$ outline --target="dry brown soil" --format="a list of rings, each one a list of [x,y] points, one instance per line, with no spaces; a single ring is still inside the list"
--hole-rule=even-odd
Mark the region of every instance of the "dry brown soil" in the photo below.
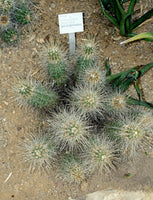
[[[101,65],[104,65],[105,58],[108,57],[112,66],[112,72],[114,73],[126,70],[137,65],[144,65],[153,61],[153,43],[144,41],[139,41],[125,45],[119,45],[125,38],[119,36],[118,32],[104,16],[102,15],[98,0],[38,0],[38,4],[33,7],[35,13],[34,22],[29,26],[24,27],[22,39],[17,47],[6,47],[2,45],[0,52],[0,118],[1,122],[0,143],[0,200],[62,200],[68,200],[68,197],[76,198],[90,192],[107,188],[119,188],[129,190],[136,190],[140,189],[148,191],[153,189],[153,154],[147,155],[141,154],[134,165],[129,163],[125,165],[121,165],[119,169],[106,178],[101,177],[94,175],[81,185],[69,184],[61,180],[57,180],[54,171],[49,175],[45,173],[41,175],[36,172],[34,174],[30,174],[26,166],[20,160],[18,156],[18,145],[26,136],[29,129],[32,129],[39,124],[43,123],[43,119],[37,117],[29,110],[22,109],[18,107],[17,102],[12,101],[11,88],[16,79],[16,76],[26,76],[29,72],[36,73],[40,70],[40,60],[39,56],[41,48],[44,44],[44,40],[48,34],[55,38],[68,47],[68,35],[59,35],[58,14],[77,12],[83,12],[84,16],[84,32],[80,33],[76,33],[76,43],[78,44],[84,36],[91,34],[95,35],[99,45],[99,49],[101,53]],[[141,80],[144,95],[147,101],[153,102],[153,68]],[[138,29],[137,32],[153,32],[153,21],[150,21]],[[151,8],[152,0],[148,5],[148,0],[144,0],[142,4],[143,12]],[[123,179],[123,176],[129,172],[131,176]],[[139,16],[141,14],[139,10],[137,14]],[[138,3],[137,8],[141,6]]]

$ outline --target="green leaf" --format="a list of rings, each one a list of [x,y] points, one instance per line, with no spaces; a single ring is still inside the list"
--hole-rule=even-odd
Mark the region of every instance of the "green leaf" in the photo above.
[[[136,0],[131,0],[129,5],[127,13],[132,13],[134,9],[135,3],[136,5]]]
[[[126,14],[119,1],[120,0],[116,0],[117,4],[119,10],[122,15],[123,16],[127,15]]]
[[[129,38],[129,39],[122,42],[119,44],[124,44],[138,40],[145,39],[150,39],[148,40],[153,42],[153,33],[149,32],[144,32],[139,34],[138,34],[135,36],[131,38]]]
[[[139,81],[137,79],[134,86],[135,87],[138,97],[140,101],[144,101],[143,100],[142,92],[139,86]]]
[[[153,9],[152,9],[146,13],[141,17],[134,22],[130,25],[130,29],[132,30],[139,26],[139,25],[148,19],[153,16]]]
[[[150,109],[153,109],[153,104],[145,101],[140,101],[131,97],[129,97],[127,101],[128,104],[133,105],[137,105],[146,107]]]
[[[153,67],[153,62],[151,63],[150,63],[146,65],[139,70],[139,78],[144,75],[147,71]]]
[[[111,68],[108,63],[108,59],[106,59],[105,62],[106,74],[106,76],[111,76]]]
[[[126,71],[122,72],[112,75],[109,77],[108,77],[107,81],[110,83],[114,81],[116,79],[117,79],[124,74],[126,75],[129,74],[139,68],[139,66],[135,66],[137,67],[134,67]]]
[[[131,173],[128,173],[124,174],[123,178],[125,178],[123,179],[127,178],[131,176]]]

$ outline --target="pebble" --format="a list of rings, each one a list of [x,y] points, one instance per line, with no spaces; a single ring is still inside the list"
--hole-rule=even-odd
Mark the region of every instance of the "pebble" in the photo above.
[[[51,3],[51,7],[53,10],[56,6],[54,3]]]
[[[34,34],[29,38],[29,42],[35,39],[35,35]]]
[[[45,42],[43,38],[37,38],[36,41],[41,44]]]
[[[4,104],[8,106],[10,104],[8,102],[4,101]]]

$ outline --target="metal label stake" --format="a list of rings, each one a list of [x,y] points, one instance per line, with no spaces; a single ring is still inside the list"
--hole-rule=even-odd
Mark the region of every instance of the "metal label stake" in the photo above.
[[[77,13],[71,13],[58,15],[59,25],[60,34],[64,34],[68,33],[69,35],[69,56],[72,57],[75,53],[75,33],[78,32],[82,32],[84,31],[83,24],[83,13],[81,12]]]
[[[69,33],[69,56],[72,57],[74,56],[75,52],[75,33]]]

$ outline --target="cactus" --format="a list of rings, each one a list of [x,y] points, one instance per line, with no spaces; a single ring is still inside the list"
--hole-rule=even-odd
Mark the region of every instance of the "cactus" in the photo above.
[[[131,107],[128,103],[128,95],[125,94],[127,93],[122,93],[118,91],[112,91],[111,93],[107,95],[106,100],[106,111],[111,114],[118,115],[124,115],[132,110],[132,105]]]
[[[138,124],[139,122],[143,127],[144,125],[144,127],[147,131],[147,135],[151,137],[152,137],[153,129],[153,113],[148,109],[142,109],[138,108],[136,109],[137,115]]]
[[[19,39],[19,34],[17,30],[13,28],[10,28],[6,30],[1,33],[2,40],[8,44],[9,44],[13,45],[18,43]]]
[[[33,173],[33,172],[38,171],[39,173],[45,170],[47,170],[48,171],[53,165],[56,159],[56,151],[54,145],[50,142],[46,136],[36,133],[36,136],[30,133],[26,140],[21,144],[19,146],[19,154],[24,161],[23,162],[29,167],[29,171]]]
[[[98,88],[98,87],[102,87],[103,88],[105,86],[106,82],[106,76],[104,71],[96,64],[92,65],[90,65],[86,70],[86,68],[81,71],[82,72],[78,74],[77,81],[79,83],[90,85],[90,86]]]
[[[70,73],[70,69],[68,68],[66,56],[66,51],[62,46],[57,44],[57,43],[52,40],[50,40],[46,45],[42,51],[41,56],[42,62],[43,60],[43,65],[45,65],[49,76],[49,78],[53,85],[60,86],[61,86],[65,85],[69,78]]]
[[[73,89],[70,95],[70,101],[71,105],[75,107],[80,113],[82,116],[87,117],[92,117],[96,119],[98,115],[104,116],[103,115],[103,114],[105,107],[104,102],[105,104],[105,91],[101,90],[100,88],[96,88],[85,85],[86,86],[78,85],[77,87],[73,88]]]
[[[0,10],[1,10],[5,12],[12,10],[15,6],[15,0],[0,0]]]
[[[34,108],[38,108],[37,111],[42,112],[43,110],[48,111],[52,110],[52,112],[45,112],[49,115],[47,121],[48,125],[44,133],[41,137],[33,137],[23,143],[21,151],[29,168],[32,172],[36,170],[41,171],[45,166],[45,169],[54,163],[56,157],[61,168],[60,173],[60,177],[70,183],[75,183],[79,184],[86,180],[87,176],[97,173],[103,175],[108,174],[115,169],[119,165],[122,158],[134,161],[140,149],[146,149],[151,146],[153,131],[153,121],[152,112],[140,109],[134,110],[130,104],[131,98],[119,88],[121,85],[127,88],[117,77],[125,78],[128,83],[134,75],[132,80],[136,80],[139,74],[141,75],[144,73],[137,73],[133,67],[130,76],[128,76],[130,71],[112,75],[111,74],[110,66],[106,66],[106,74],[102,69],[97,60],[98,54],[96,53],[98,46],[95,40],[84,40],[85,43],[81,46],[76,68],[72,72],[69,67],[67,57],[66,59],[67,52],[61,45],[46,37],[47,42],[41,52],[41,57],[42,65],[45,69],[45,79],[47,74],[49,78],[43,81],[48,81],[50,85],[55,87],[49,88],[38,81],[30,79],[19,79],[17,83],[14,87],[14,95],[20,106],[29,105]],[[152,63],[148,65],[146,70],[152,68]],[[137,91],[141,97],[137,83]],[[54,91],[58,90],[61,97]],[[116,87],[113,87],[113,82]]]
[[[12,24],[11,20],[10,15],[6,13],[2,13],[0,16],[0,32],[1,32],[5,30],[6,30],[12,26]]]
[[[53,119],[48,120],[49,123],[48,132],[51,136],[52,139],[59,149],[60,151],[67,150],[67,151],[72,152],[78,150],[82,150],[84,149],[88,146],[88,142],[87,138],[89,135],[89,126],[88,126],[86,121],[82,119],[78,113],[73,109],[70,110],[64,109],[58,113],[54,113],[53,115]]]
[[[73,156],[69,154],[67,155],[65,155],[62,159],[61,163],[62,169],[60,173],[61,177],[66,181],[71,184],[72,183],[80,184],[81,182],[85,181],[86,177],[86,173],[87,173],[85,165],[82,164],[82,161],[75,156]]]
[[[118,149],[113,142],[109,140],[104,137],[100,136],[93,136],[90,141],[90,145],[86,152],[82,154],[84,160],[85,160],[88,172],[91,174],[95,172],[96,172],[99,174],[106,174],[111,172],[109,171],[115,170],[117,165],[119,162],[119,153],[118,155],[119,150]]]
[[[13,45],[18,43],[19,39],[20,31],[20,26],[22,26],[31,22],[33,16],[32,11],[29,7],[29,3],[30,2],[22,0],[24,1],[17,0],[19,1],[11,0],[0,0],[0,34],[3,41],[9,45]]]
[[[131,113],[131,114],[123,116],[122,115],[116,124],[112,124],[112,128],[111,128],[118,137],[120,141],[121,149],[122,153],[126,159],[134,161],[138,154],[139,149],[140,150],[143,150],[149,146],[151,146],[151,142],[152,134],[153,129],[149,126],[146,126],[145,122],[146,120],[146,115],[139,115]],[[152,125],[152,121],[151,119],[151,123]],[[145,118],[142,117],[145,116]]]
[[[91,37],[88,38],[83,40],[81,44],[80,48],[78,48],[77,53],[78,58],[77,60],[77,64],[75,68],[75,75],[77,78],[78,74],[81,74],[83,70],[89,67],[89,66],[94,64],[97,59],[98,55],[97,54],[97,50],[98,46],[96,40],[95,42],[95,38]]]
[[[40,83],[36,81],[30,80],[25,80],[19,79],[18,84],[17,83],[14,87],[14,93],[16,97],[16,99],[22,107],[22,105],[30,105],[33,107],[41,109],[51,109],[55,107],[58,104],[59,98],[58,94],[55,91],[51,90],[50,90],[45,87]]]
[[[31,9],[28,8],[28,6],[23,4],[23,5],[18,6],[14,11],[13,14],[15,21],[20,24],[23,25],[30,23],[32,20],[32,13]]]

